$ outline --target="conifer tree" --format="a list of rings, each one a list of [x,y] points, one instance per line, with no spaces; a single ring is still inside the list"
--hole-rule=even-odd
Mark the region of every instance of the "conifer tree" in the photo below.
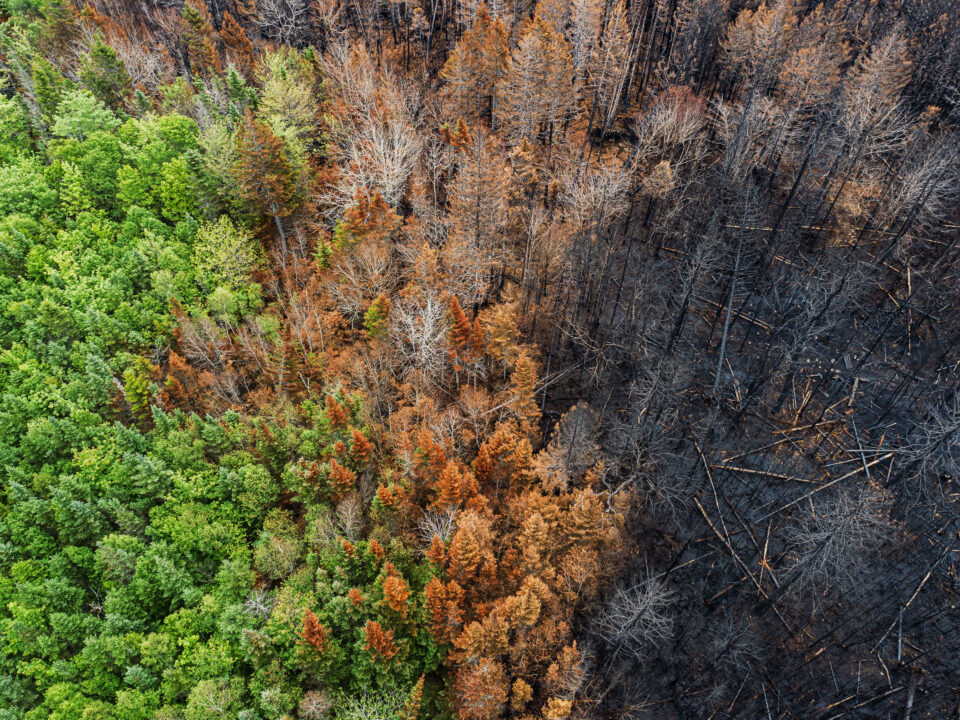
[[[290,215],[299,204],[301,190],[299,185],[301,171],[283,143],[267,125],[255,119],[248,108],[237,137],[238,161],[234,169],[241,196],[253,204],[257,209],[274,219],[281,242],[286,242],[286,235],[280,219]]]
[[[341,498],[348,493],[354,488],[357,476],[355,472],[337,462],[336,458],[331,458],[330,463],[330,468],[329,485],[332,497],[336,500]]]
[[[524,137],[533,140],[544,139],[552,145],[554,137],[572,117],[576,101],[572,59],[569,45],[560,33],[546,20],[537,17],[524,23],[517,46],[512,55],[505,75],[501,83],[503,100],[501,116],[502,124],[517,142]]]
[[[590,130],[599,127],[601,133],[605,133],[612,125],[618,112],[622,95],[629,77],[630,35],[625,4],[622,0],[610,8],[605,26],[593,50],[593,55],[589,63],[588,82],[594,96],[590,116]]]
[[[425,676],[421,675],[417,682],[409,694],[400,711],[398,720],[417,720],[420,713]]]
[[[410,591],[409,587],[403,578],[397,574],[390,574],[383,580],[384,600],[384,604],[402,617],[406,618],[409,611],[408,599],[410,595]]]
[[[349,415],[347,411],[334,395],[328,394],[325,399],[325,404],[326,414],[332,427],[336,429],[345,428],[349,420]]]
[[[512,409],[524,430],[529,433],[533,431],[540,417],[540,410],[536,400],[537,366],[526,349],[522,349],[518,354],[511,377],[511,395]]]
[[[449,338],[450,344],[450,356],[458,373],[472,358],[472,326],[465,314],[456,296],[452,295],[449,302],[450,322]]]
[[[304,627],[300,637],[303,642],[311,646],[321,653],[325,650],[329,632],[319,621],[314,613],[308,609],[304,617]]]
[[[251,77],[256,60],[254,47],[245,30],[229,11],[225,11],[220,36],[228,54],[232,58],[238,69],[246,78]]]
[[[371,303],[364,315],[364,327],[368,335],[374,339],[382,338],[386,334],[389,317],[391,302],[389,298],[380,293]]]
[[[501,663],[485,658],[480,658],[476,663],[462,667],[457,676],[456,685],[459,717],[465,720],[493,720],[501,714],[508,699],[509,685],[505,670]]]
[[[358,466],[362,466],[368,463],[373,457],[374,446],[372,442],[366,438],[360,430],[354,428],[351,433],[350,459]]]
[[[464,33],[449,57],[441,72],[441,77],[448,81],[455,109],[453,114],[473,118],[489,116],[495,125],[499,114],[498,99],[498,85],[506,70],[509,53],[508,29],[501,19],[492,17],[486,7],[482,5],[471,28]]]
[[[365,641],[363,646],[375,659],[387,663],[397,654],[398,649],[393,640],[394,634],[392,630],[384,630],[379,622],[372,620],[368,620],[364,627],[364,633]]]
[[[450,189],[450,234],[440,253],[447,275],[447,287],[463,301],[472,305],[479,304],[484,298],[494,277],[494,269],[497,262],[505,260],[507,255],[505,230],[509,221],[510,169],[495,142],[495,138],[479,129],[473,132],[472,142],[464,149],[460,169]]]
[[[132,88],[131,81],[123,62],[118,56],[114,48],[104,42],[99,34],[94,40],[92,47],[81,63],[80,77],[84,84],[101,100],[113,109],[121,109],[129,96]]]
[[[212,73],[218,75],[221,71],[220,59],[214,38],[214,30],[206,3],[202,0],[187,0],[183,9],[183,17],[187,27],[185,38],[191,65],[195,74],[203,76]]]

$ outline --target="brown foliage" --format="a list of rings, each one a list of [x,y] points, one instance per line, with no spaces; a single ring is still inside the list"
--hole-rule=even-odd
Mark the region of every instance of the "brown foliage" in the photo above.
[[[388,662],[397,654],[398,649],[393,640],[393,630],[384,630],[378,621],[368,620],[364,627],[364,634],[365,638],[364,649],[370,652],[374,659]]]
[[[386,577],[383,582],[384,596],[384,604],[405,618],[409,610],[408,600],[410,593],[409,587],[403,578],[400,575],[392,574]]]
[[[354,488],[357,476],[355,472],[337,462],[336,458],[331,458],[330,465],[329,486],[332,497],[336,500],[340,499]]]
[[[454,580],[444,583],[439,577],[433,577],[425,589],[426,603],[431,623],[431,631],[436,641],[441,644],[451,643],[460,631],[463,613],[462,606],[464,594],[459,584]]]
[[[508,699],[509,685],[503,664],[482,657],[476,663],[462,667],[457,674],[456,685],[459,717],[465,720],[492,720],[500,715]]]
[[[327,639],[329,635],[329,630],[322,625],[314,613],[308,609],[304,618],[304,628],[300,636],[303,642],[310,645],[320,652],[324,651]]]
[[[325,401],[327,416],[333,428],[342,428],[346,426],[349,419],[349,415],[340,402],[332,395],[327,395]]]
[[[358,429],[354,428],[351,434],[351,444],[349,453],[351,460],[359,466],[367,464],[373,457],[373,444]]]

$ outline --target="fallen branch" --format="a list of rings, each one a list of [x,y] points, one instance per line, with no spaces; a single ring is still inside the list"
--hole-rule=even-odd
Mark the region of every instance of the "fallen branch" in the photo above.
[[[764,520],[781,512],[806,500],[815,494],[863,471],[893,456],[893,451],[886,454],[868,463],[864,466],[850,472],[818,487],[801,497],[759,518],[757,522]]]

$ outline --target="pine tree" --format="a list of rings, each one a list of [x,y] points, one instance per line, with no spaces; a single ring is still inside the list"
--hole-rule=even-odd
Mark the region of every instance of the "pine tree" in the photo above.
[[[511,708],[514,712],[521,713],[532,698],[533,694],[532,688],[526,681],[521,678],[517,678],[512,685],[510,702]]]
[[[456,684],[458,717],[464,720],[493,720],[501,715],[508,698],[509,685],[505,670],[502,664],[486,658],[481,658],[475,663],[461,668],[457,673]]]
[[[492,359],[506,366],[513,363],[518,350],[519,330],[516,319],[517,307],[513,304],[501,304],[496,306],[486,314],[485,323],[487,352]]]
[[[352,245],[368,240],[375,244],[382,244],[391,239],[401,226],[402,220],[395,210],[386,203],[379,191],[373,191],[370,195],[359,189],[353,203],[345,210],[343,219],[334,232],[334,241],[337,246]]]
[[[372,654],[374,659],[388,662],[397,654],[398,649],[393,640],[394,634],[392,630],[384,630],[378,621],[368,620],[364,627],[365,642],[363,648]]]
[[[468,587],[479,571],[495,567],[496,561],[493,551],[493,537],[491,521],[478,513],[469,511],[462,511],[458,516],[458,529],[451,542],[448,553],[448,569],[452,577],[464,587]]]
[[[372,442],[365,437],[358,429],[354,428],[351,434],[350,459],[358,466],[363,466],[372,460],[374,448]]]
[[[572,711],[573,701],[559,698],[551,697],[547,703],[543,710],[543,716],[544,720],[564,720],[569,717]]]
[[[153,426],[150,408],[152,399],[151,376],[159,369],[143,358],[138,358],[136,363],[124,371],[124,380],[123,393],[132,415],[138,427],[143,430],[147,430]]]
[[[563,37],[551,24],[539,17],[524,22],[517,47],[512,55],[504,78],[501,83],[502,108],[501,123],[516,141],[525,138],[537,140],[542,137],[552,142],[554,136],[572,117],[577,100],[574,86],[573,63],[569,45]]]
[[[347,592],[347,597],[353,608],[358,609],[363,605],[365,598],[358,588],[352,588]]]
[[[280,222],[281,218],[289,216],[300,203],[300,169],[295,165],[281,139],[277,137],[267,125],[255,119],[248,108],[237,137],[238,162],[234,168],[234,172],[241,196],[266,215],[274,218],[281,240],[285,241],[285,233]]]
[[[455,370],[459,373],[474,359],[472,349],[472,327],[463,310],[456,296],[452,295],[449,302],[450,328],[448,335],[450,347],[449,352],[450,358],[454,365]]]
[[[540,411],[536,400],[537,366],[526,349],[522,349],[518,354],[511,377],[511,405],[513,413],[521,423],[521,427],[529,434],[533,432],[540,418]]]
[[[410,692],[399,713],[398,720],[417,720],[420,713],[425,676],[421,675],[419,679]]]
[[[588,68],[588,83],[594,95],[593,106],[591,110],[591,128],[599,126],[601,133],[606,133],[612,125],[619,109],[621,99],[631,70],[629,61],[630,47],[630,33],[625,4],[620,0],[609,12],[605,27],[595,47]]]
[[[455,460],[448,461],[435,485],[436,497],[433,504],[437,508],[442,510],[456,508],[467,500],[477,492],[477,482],[470,471],[462,469]]]
[[[485,6],[480,6],[473,26],[463,34],[441,71],[441,77],[448,81],[456,108],[455,113],[471,118],[489,116],[495,120],[498,115],[497,86],[507,67],[509,51],[509,35],[507,27],[500,18],[492,18]]]
[[[424,553],[428,560],[438,566],[444,566],[446,559],[446,547],[438,534],[434,534],[431,540],[430,548]]]
[[[747,75],[751,86],[758,92],[764,92],[775,78],[785,53],[790,46],[790,39],[796,28],[796,19],[792,11],[792,3],[787,0],[777,0],[769,5],[764,1],[755,11],[748,8],[742,10],[728,29],[723,45],[724,59],[735,69]]]
[[[186,44],[191,65],[195,74],[205,76],[211,73],[217,75],[221,73],[221,68],[219,56],[214,39],[214,30],[206,3],[202,0],[187,0],[183,9],[183,17],[187,27],[184,39]]]
[[[368,550],[377,560],[379,562],[384,560],[386,556],[386,552],[381,545],[376,539],[372,539],[368,545]]]
[[[299,634],[303,643],[311,645],[318,651],[322,653],[325,649],[327,640],[329,636],[329,631],[321,624],[316,616],[312,611],[307,609],[304,619],[304,630]]]
[[[254,66],[256,61],[255,48],[243,28],[230,12],[225,11],[220,36],[228,53],[241,73],[248,78],[252,77]]]
[[[495,264],[507,257],[505,231],[510,219],[510,206],[511,174],[501,149],[496,146],[495,138],[478,129],[470,145],[464,150],[459,172],[449,188],[450,200],[450,229],[448,238],[440,252],[446,274],[446,287],[466,303],[477,305],[484,299],[494,275]]]
[[[332,394],[328,394],[325,399],[326,415],[332,428],[337,429],[341,429],[346,427],[349,420],[349,415],[347,411],[339,401]]]
[[[66,87],[66,82],[59,71],[44,57],[36,57],[31,64],[31,73],[36,101],[45,120],[51,125],[62,94]]]
[[[330,463],[329,487],[332,496],[335,500],[341,498],[355,488],[356,476],[355,472],[337,462],[336,458],[331,458]]]
[[[406,618],[409,610],[408,601],[410,590],[408,585],[400,575],[394,574],[390,574],[385,578],[383,583],[384,597],[384,604],[402,617]]]
[[[445,584],[440,578],[435,576],[425,587],[426,605],[430,618],[432,635],[439,644],[450,644],[460,632],[463,620],[463,605],[464,593],[458,582],[451,580]]]
[[[113,109],[121,109],[130,94],[132,86],[130,78],[122,61],[112,47],[104,42],[98,33],[90,50],[81,63],[80,76],[83,83],[101,100]]]
[[[391,303],[390,299],[381,294],[376,297],[371,303],[364,315],[364,327],[367,333],[371,338],[376,339],[384,337],[388,329],[389,318]]]
[[[240,20],[248,25],[257,21],[259,14],[256,0],[235,0],[236,9]]]
[[[526,587],[515,597],[510,617],[511,627],[520,629],[532,627],[536,623],[540,616],[541,610],[541,602],[531,587]]]

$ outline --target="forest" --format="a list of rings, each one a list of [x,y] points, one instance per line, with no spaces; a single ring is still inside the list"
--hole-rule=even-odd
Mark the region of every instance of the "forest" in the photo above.
[[[960,718],[960,12],[952,0],[11,0],[0,0],[0,720],[835,720]]]

